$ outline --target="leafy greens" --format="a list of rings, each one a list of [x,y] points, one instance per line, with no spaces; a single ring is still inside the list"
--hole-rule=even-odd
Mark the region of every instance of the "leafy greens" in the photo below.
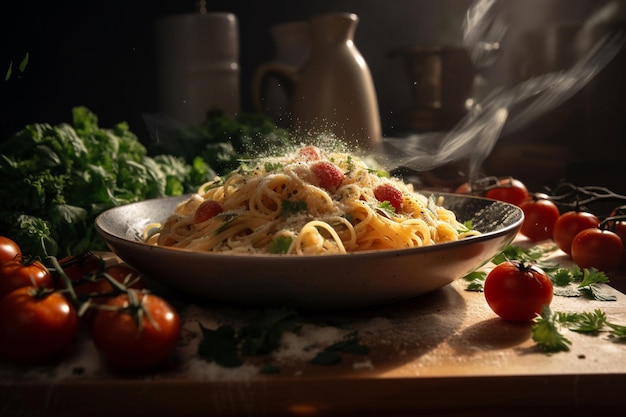
[[[19,244],[25,254],[42,257],[50,255],[60,257],[77,254],[87,250],[101,250],[106,248],[92,226],[96,216],[108,208],[151,198],[178,195],[193,191],[215,173],[201,158],[195,158],[189,163],[180,157],[169,155],[147,156],[147,150],[123,121],[108,129],[98,127],[98,117],[86,107],[75,107],[72,111],[73,117],[72,124],[64,123],[55,126],[45,123],[30,124],[0,144],[0,172],[3,184],[0,190],[0,234],[9,236]]]

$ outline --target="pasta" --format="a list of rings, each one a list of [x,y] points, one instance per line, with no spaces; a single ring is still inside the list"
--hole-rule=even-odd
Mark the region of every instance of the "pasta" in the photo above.
[[[261,158],[253,163],[247,163],[223,178],[218,177],[202,185],[191,197],[179,204],[171,215],[162,223],[146,227],[144,238],[149,244],[194,250],[227,253],[286,254],[300,255],[345,253],[370,250],[410,248],[460,239],[480,233],[459,222],[453,212],[445,208],[433,197],[427,197],[414,191],[412,186],[369,167],[361,158],[344,152],[323,150],[314,146],[304,146],[283,156]]]

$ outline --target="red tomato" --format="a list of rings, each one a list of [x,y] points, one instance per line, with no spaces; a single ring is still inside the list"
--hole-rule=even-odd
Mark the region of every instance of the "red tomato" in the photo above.
[[[537,266],[516,261],[507,261],[498,265],[488,274],[484,284],[484,295],[489,306],[497,315],[506,320],[517,321],[528,321],[533,319],[536,315],[541,313],[543,305],[550,305],[553,297],[553,285],[548,275]]]
[[[78,328],[78,320],[76,311],[73,306],[61,292],[44,292],[40,288],[30,287],[22,287],[13,291],[0,300],[0,355],[12,361],[23,363],[41,363],[58,358],[69,346],[76,336]]]
[[[104,271],[109,277],[122,284],[125,288],[142,289],[146,289],[146,283],[138,272],[129,266],[120,264],[107,267]],[[114,291],[113,284],[101,274],[78,283],[74,285],[74,289],[77,295],[82,296],[90,296],[95,297],[105,295],[111,295]]]
[[[194,223],[200,223],[206,221],[216,216],[221,213],[223,209],[219,202],[212,200],[206,200],[197,208],[194,217]]]
[[[469,194],[472,192],[472,188],[469,182],[465,182],[457,187],[455,191],[455,193],[460,194]]]
[[[311,165],[311,170],[318,180],[320,187],[328,191],[333,192],[339,188],[343,182],[345,177],[342,171],[334,164],[328,161],[320,161]]]
[[[604,272],[612,271],[618,267],[622,258],[624,248],[621,238],[615,233],[609,230],[604,230],[597,228],[589,228],[581,231],[573,239],[571,247],[571,255],[574,262],[581,268],[590,268],[592,267]]]
[[[71,256],[60,259],[59,264],[63,269],[64,272],[72,282],[78,281],[87,276],[96,275],[103,271],[105,263],[103,258],[101,256],[87,252],[87,253],[76,256]]]
[[[560,214],[558,207],[552,201],[545,199],[529,199],[522,203],[520,207],[524,213],[525,219],[519,232],[533,241],[552,239],[554,225]]]
[[[392,185],[386,183],[378,186],[373,190],[375,196],[377,200],[381,202],[388,201],[394,208],[397,213],[401,210],[403,202],[403,197],[402,192]]]
[[[0,298],[5,296],[16,288],[33,286],[38,287],[53,288],[53,279],[51,274],[47,268],[39,261],[35,261],[29,264],[25,264],[17,260],[11,260],[0,263]]]
[[[11,260],[22,260],[22,253],[20,248],[18,244],[11,239],[0,235],[0,262]]]
[[[129,290],[139,302],[133,303],[128,294],[122,294],[109,300],[105,304],[108,308],[99,310],[94,319],[92,327],[92,333],[94,344],[101,355],[113,368],[124,371],[144,371],[152,369],[162,364],[173,352],[180,334],[181,324],[178,313],[163,299],[155,295],[143,293],[135,290]],[[140,309],[145,313],[138,316]],[[137,327],[139,321],[142,327]]]
[[[621,238],[624,249],[620,266],[621,269],[626,269],[626,221],[620,221],[616,221],[612,227],[612,231],[613,231]]]
[[[321,159],[321,155],[319,150],[317,147],[313,146],[307,146],[298,150],[298,155],[302,160],[307,161],[316,161]]]
[[[581,211],[568,211],[568,212],[561,214],[554,225],[553,232],[553,239],[557,246],[563,251],[568,254],[571,254],[571,247],[574,237],[581,231],[588,228],[597,228],[600,222],[598,218],[592,213]]]
[[[492,188],[487,191],[485,196],[489,198],[510,203],[510,204],[519,205],[530,197],[527,187],[519,180],[510,178],[503,178],[498,181],[499,186]]]

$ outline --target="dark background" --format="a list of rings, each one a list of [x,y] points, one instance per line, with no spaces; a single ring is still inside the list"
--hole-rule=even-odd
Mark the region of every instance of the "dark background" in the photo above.
[[[144,143],[151,141],[143,116],[158,112],[154,31],[156,19],[174,14],[195,12],[196,2],[192,0],[47,2],[37,0],[29,2],[11,1],[12,7],[4,7],[0,21],[0,138],[6,138],[29,123],[44,122],[55,124],[71,120],[71,107],[83,104],[96,113],[103,128],[125,120]],[[378,96],[384,135],[391,136],[412,133],[401,119],[413,104],[412,82],[397,51],[412,45],[434,45],[458,41],[463,14],[471,2],[463,0],[349,0],[302,2],[281,0],[261,1],[207,1],[207,11],[228,11],[237,15],[240,31],[241,111],[251,111],[250,78],[256,67],[274,57],[274,46],[268,30],[274,24],[305,19],[320,12],[335,11],[355,12],[360,18],[354,42],[370,66]],[[563,178],[581,182],[601,182],[621,190],[624,186],[626,91],[623,72],[625,66],[623,53],[592,84],[558,110],[539,119],[536,124],[501,140],[485,168],[491,173],[526,177],[531,182],[541,183]],[[552,24],[579,24],[605,2],[592,0],[509,0],[500,4],[512,24],[501,57],[488,74],[494,85],[504,86],[514,84],[524,77],[519,64],[531,62],[541,70],[537,57],[523,56],[529,51],[520,46],[527,36]],[[25,71],[19,74],[17,66],[28,51],[30,59]],[[13,76],[4,81],[9,62],[13,62]]]

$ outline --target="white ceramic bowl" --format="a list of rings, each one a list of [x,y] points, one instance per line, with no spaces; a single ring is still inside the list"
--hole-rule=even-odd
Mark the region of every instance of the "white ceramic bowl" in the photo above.
[[[414,297],[439,289],[482,266],[514,240],[523,220],[523,212],[515,205],[477,197],[443,193],[444,206],[454,211],[460,221],[471,220],[475,229],[480,230],[482,235],[458,241],[416,248],[318,256],[262,255],[235,255],[199,252],[147,245],[140,240],[141,232],[148,223],[163,221],[186,196],[149,200],[109,209],[96,218],[96,228],[111,250],[123,260],[149,277],[175,289],[212,301],[240,306],[285,306],[304,309],[334,309],[357,308],[390,303]]]

